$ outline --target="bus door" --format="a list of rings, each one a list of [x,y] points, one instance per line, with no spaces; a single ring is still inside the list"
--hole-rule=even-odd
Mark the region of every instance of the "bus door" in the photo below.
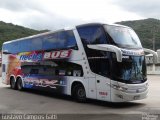
[[[96,83],[97,95],[97,99],[107,101],[111,100],[110,99],[110,79],[102,76],[96,75]]]
[[[3,59],[2,62],[3,60],[2,66],[2,70],[1,68],[2,72],[2,82],[7,84],[6,76],[7,74],[7,68],[8,60],[7,62],[8,58],[7,60],[8,56],[9,55],[3,54],[2,59]]]
[[[4,62],[2,65],[2,82],[4,82],[6,78],[6,64]]]
[[[96,87],[96,82],[95,75],[94,77],[90,77],[88,78],[89,84],[89,98],[96,99],[97,99],[97,94],[96,96],[97,92]]]

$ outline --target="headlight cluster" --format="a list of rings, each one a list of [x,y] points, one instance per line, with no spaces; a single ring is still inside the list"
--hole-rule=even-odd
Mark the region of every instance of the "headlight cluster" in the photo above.
[[[126,91],[127,89],[127,88],[116,85],[111,85],[113,89],[115,89],[121,91]]]

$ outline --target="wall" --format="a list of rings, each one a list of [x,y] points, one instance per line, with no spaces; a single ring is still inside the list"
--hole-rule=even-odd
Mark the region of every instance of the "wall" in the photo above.
[[[146,55],[147,71],[147,74],[160,74],[160,48],[158,51],[157,49],[158,59],[158,63],[156,64],[153,63],[153,55],[151,54]]]

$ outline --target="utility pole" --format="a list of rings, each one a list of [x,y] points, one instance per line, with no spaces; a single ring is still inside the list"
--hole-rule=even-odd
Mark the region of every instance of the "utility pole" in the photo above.
[[[156,51],[156,33],[158,33],[158,30],[155,25],[154,28],[152,30],[152,42],[153,50]]]
[[[153,34],[153,40],[152,38],[153,45],[153,49],[155,52],[155,31],[156,33],[155,26],[153,32],[152,30]]]

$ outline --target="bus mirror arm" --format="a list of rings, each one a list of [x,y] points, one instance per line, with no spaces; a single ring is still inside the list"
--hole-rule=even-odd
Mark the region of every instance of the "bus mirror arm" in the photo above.
[[[122,62],[122,53],[121,49],[113,45],[102,44],[99,44],[95,45],[87,45],[88,48],[92,49],[105,51],[112,52],[116,53],[116,57],[118,62]]]
[[[158,63],[158,54],[154,51],[150,49],[144,48],[143,47],[145,53],[146,52],[152,54],[153,54],[153,60],[154,64]]]

